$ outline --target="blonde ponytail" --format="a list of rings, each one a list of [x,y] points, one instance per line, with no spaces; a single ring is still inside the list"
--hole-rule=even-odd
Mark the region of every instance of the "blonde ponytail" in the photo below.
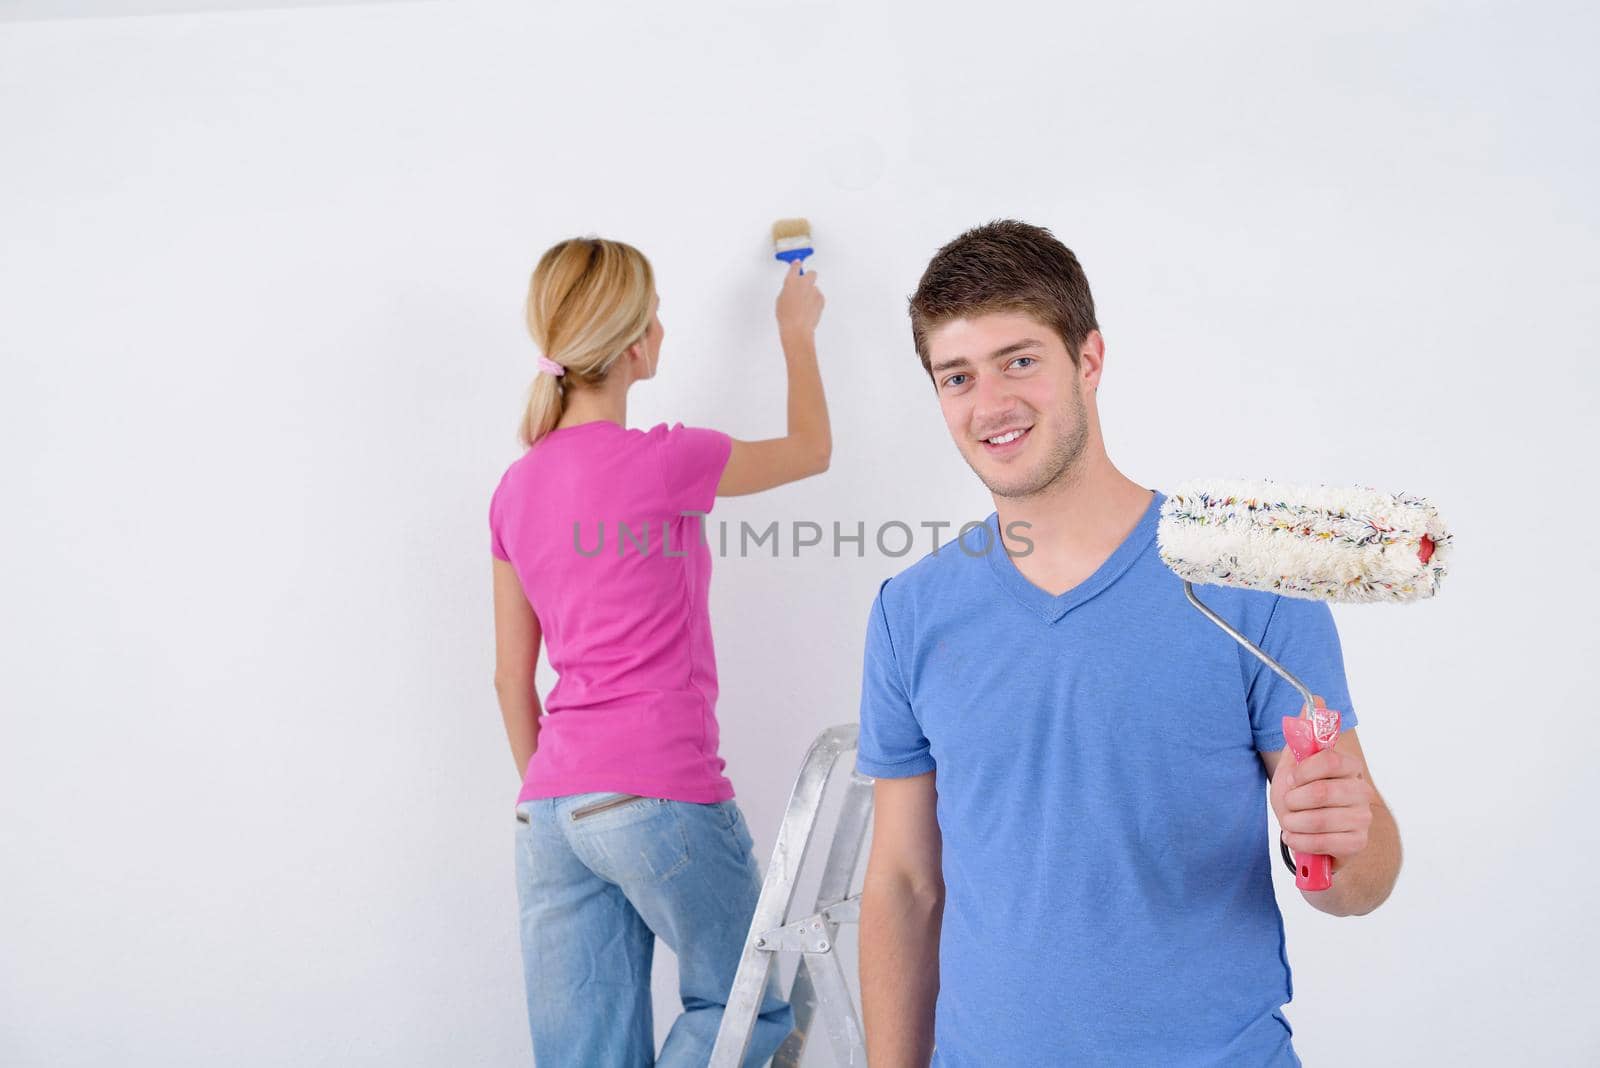
[[[552,429],[558,421],[564,409],[564,397],[559,377],[540,372],[535,377],[529,389],[529,395],[519,436],[524,446],[530,446]]]
[[[641,252],[626,243],[591,237],[570,239],[556,244],[542,256],[531,277],[526,305],[526,320],[531,337],[544,356],[565,369],[560,377],[540,371],[531,383],[519,437],[525,446],[531,446],[560,421],[568,391],[602,383],[619,356],[632,344],[642,338],[650,324],[655,289],[651,265]]]

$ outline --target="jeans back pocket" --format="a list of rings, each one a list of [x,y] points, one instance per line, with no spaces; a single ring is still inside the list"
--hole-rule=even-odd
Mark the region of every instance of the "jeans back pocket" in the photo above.
[[[580,818],[563,820],[571,843],[598,876],[623,885],[669,880],[690,863],[689,841],[676,807],[679,803],[657,798],[622,795],[601,801],[600,805]]]

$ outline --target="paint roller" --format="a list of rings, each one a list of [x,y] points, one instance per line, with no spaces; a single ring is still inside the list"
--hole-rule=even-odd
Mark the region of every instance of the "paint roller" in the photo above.
[[[1435,508],[1423,498],[1362,488],[1296,486],[1268,481],[1198,480],[1185,483],[1164,501],[1157,533],[1160,557],[1182,580],[1190,603],[1296,689],[1304,700],[1300,716],[1284,716],[1284,734],[1297,762],[1334,745],[1339,733],[1339,712],[1329,709],[1304,683],[1196,597],[1193,584],[1212,584],[1267,591],[1290,597],[1344,603],[1409,602],[1433,596],[1447,571],[1451,537]],[[1296,858],[1296,886],[1304,890],[1325,890],[1331,885],[1331,857],[1304,854]]]

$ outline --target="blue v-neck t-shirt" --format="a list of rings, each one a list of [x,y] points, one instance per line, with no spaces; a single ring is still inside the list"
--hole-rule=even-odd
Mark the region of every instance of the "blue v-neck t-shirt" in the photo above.
[[[934,1065],[954,1067],[1051,1064],[1298,1065],[1283,1008],[1293,986],[1270,875],[1278,848],[1268,838],[1266,776],[1257,752],[1283,749],[1282,717],[1300,712],[1300,694],[1186,602],[1181,580],[1161,563],[1154,538],[1163,494],[1156,493],[1135,528],[1089,578],[1057,597],[1031,584],[1000,545],[996,515],[883,583],[872,607],[866,643],[857,770],[884,779],[935,772],[945,894],[940,946]],[[1197,586],[1201,599],[1343,713],[1344,728],[1355,726],[1333,617],[1325,604],[1262,592]]]

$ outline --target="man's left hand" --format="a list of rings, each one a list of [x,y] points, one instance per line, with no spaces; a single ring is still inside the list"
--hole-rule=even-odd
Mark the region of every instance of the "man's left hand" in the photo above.
[[[1272,779],[1268,798],[1283,832],[1284,842],[1296,853],[1322,854],[1332,856],[1334,869],[1366,848],[1373,817],[1372,805],[1376,794],[1366,777],[1364,763],[1354,756],[1329,748],[1298,762],[1288,750],[1284,751]]]

